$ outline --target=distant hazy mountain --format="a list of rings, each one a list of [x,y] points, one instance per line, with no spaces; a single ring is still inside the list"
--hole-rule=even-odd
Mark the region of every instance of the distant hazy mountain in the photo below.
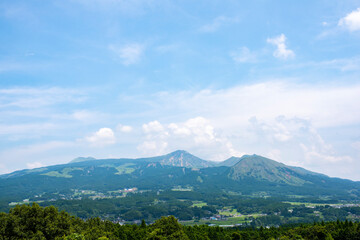
[[[243,195],[251,195],[259,193],[274,196],[311,196],[334,199],[360,199],[360,182],[355,182],[348,180],[333,178],[297,167],[292,167],[258,155],[246,155],[239,158],[233,157],[219,163],[203,160],[183,150],[179,150],[166,155],[148,158],[128,159],[124,158],[118,159],[110,159],[78,158],[67,164],[57,165],[34,169],[23,170],[0,176],[0,202],[18,201],[25,199],[45,200],[61,198],[73,194],[75,190],[88,190],[105,193],[121,189],[135,187],[140,190],[153,191],[170,189],[180,186],[186,186],[195,191],[206,192],[212,191],[216,193],[227,192],[233,192]]]

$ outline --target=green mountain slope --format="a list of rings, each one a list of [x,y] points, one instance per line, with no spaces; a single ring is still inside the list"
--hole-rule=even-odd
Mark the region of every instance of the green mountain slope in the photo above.
[[[300,172],[283,164],[267,158],[261,156],[255,155],[246,155],[241,157],[237,163],[233,166],[231,168],[229,175],[230,178],[237,180],[251,177],[258,180],[262,180],[266,181],[273,182],[283,183],[291,185],[304,185],[307,181],[302,178]]]
[[[242,158],[239,157],[235,157],[233,156],[228,159],[217,164],[219,166],[224,166],[231,167],[238,163]]]
[[[226,163],[230,166],[216,166],[215,163],[203,160],[185,151],[176,151],[165,155],[151,158],[129,159],[103,159],[75,162],[36,169],[18,171],[0,176],[0,204],[30,199],[34,201],[48,201],[54,199],[76,199],[81,191],[85,194],[90,193],[99,197],[108,197],[129,188],[135,188],[141,191],[159,191],[177,189],[189,191],[221,193],[231,192],[251,196],[260,193],[272,196],[286,196],[290,195],[323,197],[337,199],[360,199],[360,183],[347,180],[328,177],[324,175],[311,172],[301,168],[287,166],[281,163],[256,155],[246,155],[240,158],[232,158]]]
[[[87,161],[91,161],[96,160],[96,158],[90,157],[78,157],[69,162],[70,163],[82,162]]]

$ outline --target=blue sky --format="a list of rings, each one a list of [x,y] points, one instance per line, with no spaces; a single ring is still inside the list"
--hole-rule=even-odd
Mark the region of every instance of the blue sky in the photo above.
[[[92,156],[97,158],[154,156],[180,149],[184,149],[202,158],[217,161],[230,157],[256,153],[290,165],[300,166],[332,176],[360,180],[360,37],[360,1],[230,1],[102,0],[56,0],[52,1],[20,0],[5,0],[0,2],[0,173],[67,162],[78,156]]]

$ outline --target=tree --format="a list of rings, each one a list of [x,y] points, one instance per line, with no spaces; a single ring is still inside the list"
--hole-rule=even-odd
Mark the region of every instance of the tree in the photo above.
[[[148,239],[158,240],[165,239],[172,239],[187,240],[189,239],[187,235],[185,233],[183,229],[182,225],[179,224],[177,220],[174,216],[171,216],[167,217],[163,217],[155,222],[151,227],[151,231]]]

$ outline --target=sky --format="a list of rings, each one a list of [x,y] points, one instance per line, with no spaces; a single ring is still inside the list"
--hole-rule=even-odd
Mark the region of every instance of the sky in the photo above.
[[[360,181],[360,1],[313,0],[295,1],[282,0],[270,1],[201,0],[195,1],[179,0],[1,0],[0,5],[0,175],[17,170],[66,163],[79,156],[101,158],[144,157],[165,154],[181,148],[205,160],[221,161],[233,156],[248,154],[258,154],[292,166],[298,166],[327,175]]]

